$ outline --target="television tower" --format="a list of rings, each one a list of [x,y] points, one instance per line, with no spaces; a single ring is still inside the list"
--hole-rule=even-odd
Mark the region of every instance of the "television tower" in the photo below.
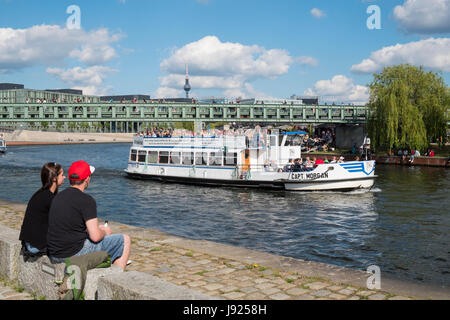
[[[186,75],[184,89],[186,93],[186,98],[189,98],[189,92],[191,89],[191,87],[189,83],[188,65],[186,62],[185,68],[186,66]]]

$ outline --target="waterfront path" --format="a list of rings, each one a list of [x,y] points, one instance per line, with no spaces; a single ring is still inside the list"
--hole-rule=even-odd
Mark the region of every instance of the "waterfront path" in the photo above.
[[[139,228],[113,222],[109,222],[114,233],[128,233],[132,240],[131,264],[126,271],[134,270],[151,274],[174,284],[187,287],[199,292],[229,300],[396,300],[425,299],[450,299],[450,292],[440,288],[434,288],[398,281],[382,280],[382,290],[368,290],[365,286],[368,274],[364,272],[274,255],[212,242],[199,240],[191,240],[166,234],[156,230]],[[20,229],[26,205],[0,200],[0,224],[13,229]],[[2,286],[0,281],[0,298],[8,298],[27,299],[27,295],[15,294]]]

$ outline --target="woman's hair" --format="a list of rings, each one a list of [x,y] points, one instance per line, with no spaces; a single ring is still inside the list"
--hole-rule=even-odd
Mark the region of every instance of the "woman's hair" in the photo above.
[[[55,162],[49,162],[44,165],[41,170],[41,174],[42,190],[50,189],[50,188],[55,181],[54,181],[58,176],[61,172],[62,168],[60,164],[58,164]],[[55,194],[56,194],[58,190],[58,185],[55,192]]]

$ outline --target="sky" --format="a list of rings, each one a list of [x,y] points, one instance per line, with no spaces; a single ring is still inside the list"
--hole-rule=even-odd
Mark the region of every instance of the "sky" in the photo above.
[[[369,98],[368,83],[385,67],[406,62],[439,73],[448,85],[450,78],[450,0],[153,0],[0,0],[0,82],[19,83],[30,89],[50,89],[73,88],[82,89],[85,94],[102,95],[146,94],[153,98],[184,97],[185,70],[188,65],[192,97],[259,98],[288,98],[292,95],[319,95],[321,102],[365,104]]]

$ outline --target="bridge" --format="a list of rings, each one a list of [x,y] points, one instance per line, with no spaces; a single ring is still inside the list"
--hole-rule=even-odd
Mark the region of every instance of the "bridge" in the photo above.
[[[82,123],[90,127],[99,123],[112,130],[119,125],[128,132],[138,131],[154,123],[185,122],[234,122],[257,123],[272,123],[287,124],[291,123],[312,124],[328,123],[341,124],[362,124],[366,122],[369,110],[367,106],[341,105],[288,105],[284,104],[274,105],[212,104],[147,103],[122,103],[60,104],[54,103],[34,104],[0,103],[0,126],[15,126],[20,125],[41,127],[46,126],[66,127]]]

